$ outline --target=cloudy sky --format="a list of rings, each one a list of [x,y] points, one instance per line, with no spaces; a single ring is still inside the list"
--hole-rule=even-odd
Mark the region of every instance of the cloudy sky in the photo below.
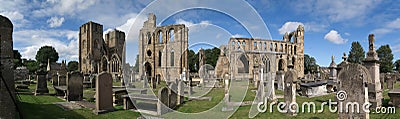
[[[206,0],[200,1],[170,0],[159,1],[143,0],[136,1],[128,0],[10,0],[0,0],[0,14],[10,18],[14,25],[13,39],[15,49],[19,50],[24,58],[34,59],[36,52],[41,46],[48,45],[54,46],[59,53],[60,60],[78,60],[78,30],[81,25],[89,21],[100,23],[104,26],[104,33],[113,29],[118,29],[127,33],[127,62],[133,63],[138,50],[138,33],[148,13],[156,13],[158,25],[179,24],[185,24],[190,27],[189,38],[190,48],[195,50],[201,47],[205,48],[213,46],[217,47],[227,43],[230,37],[254,37],[268,39],[280,40],[285,32],[293,31],[298,25],[305,25],[305,53],[315,57],[319,65],[329,66],[331,56],[336,55],[336,62],[340,62],[343,52],[349,53],[352,41],[359,41],[366,51],[368,44],[368,34],[375,33],[377,48],[382,45],[389,44],[396,59],[400,57],[400,4],[396,2],[380,0],[337,0],[333,1],[321,0],[264,0],[260,1],[254,0],[243,1],[239,0],[223,1],[225,0],[211,1]]]

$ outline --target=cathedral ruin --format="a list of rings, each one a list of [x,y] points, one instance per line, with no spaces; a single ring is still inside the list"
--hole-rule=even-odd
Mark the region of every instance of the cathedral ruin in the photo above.
[[[227,74],[233,79],[253,79],[257,82],[259,78],[257,77],[259,74],[260,66],[264,66],[264,72],[268,73],[269,72],[283,72],[288,71],[288,64],[295,66],[293,68],[295,72],[297,72],[299,78],[304,77],[304,27],[299,25],[295,31],[288,33],[288,32],[283,36],[283,40],[272,40],[249,38],[230,38],[228,45],[221,47],[221,54],[216,67],[216,76],[221,78]],[[272,63],[277,64],[272,67],[271,66]]]
[[[103,26],[100,24],[91,21],[84,24],[80,27],[79,38],[79,69],[82,73],[87,74],[93,74],[91,73],[97,74],[104,71],[111,73],[114,78],[122,76],[123,56],[125,44],[125,33],[121,31],[115,29],[112,31],[105,34],[105,38],[103,40]]]
[[[156,26],[156,17],[152,12],[148,16],[148,20],[144,22],[143,26],[140,30],[139,37],[139,75],[143,78],[145,77],[149,79],[154,78],[158,80],[170,81],[171,80],[179,79],[183,76],[186,80],[188,77],[180,74],[188,74],[188,63],[187,59],[188,43],[188,28],[183,24],[176,24],[164,26]]]

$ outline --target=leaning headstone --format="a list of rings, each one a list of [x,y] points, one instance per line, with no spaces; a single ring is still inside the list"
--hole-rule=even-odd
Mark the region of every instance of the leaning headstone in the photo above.
[[[169,91],[169,106],[172,110],[173,109],[176,107],[177,103],[177,97],[178,99],[177,95],[176,91],[177,93],[177,85],[175,83],[171,83],[169,86],[170,90]]]
[[[169,91],[167,87],[165,87],[161,88],[158,92],[158,97],[159,99],[157,105],[157,111],[158,115],[160,115],[164,114],[168,112],[169,102]]]
[[[369,108],[367,107],[361,106],[369,102],[368,95],[368,83],[372,80],[370,75],[368,69],[359,64],[346,64],[348,65],[344,65],[338,75],[338,88],[339,90],[336,95],[336,99],[338,100],[338,110],[339,114],[338,118],[341,119],[365,119],[369,118],[369,113],[364,109],[362,108]],[[359,105],[359,107],[353,107],[352,109],[348,107],[348,104],[353,104],[355,103]]]
[[[284,78],[285,76],[284,91],[284,99],[286,104],[285,109],[287,110],[287,114],[288,114],[292,116],[298,115],[296,113],[298,109],[295,104],[296,104],[296,88],[297,78],[297,73],[292,69],[291,69],[285,73]]]
[[[184,84],[185,85],[183,81],[179,81],[178,86],[178,102],[177,100],[178,104],[179,105],[183,104],[184,100],[184,86],[185,88]]]
[[[73,72],[69,74],[68,73],[67,82],[67,100],[70,101],[79,101],[83,99],[83,75],[79,72]]]
[[[46,80],[47,73],[42,67],[40,70],[36,72],[37,76],[37,84],[36,86],[35,95],[37,95],[49,93],[49,91],[47,87],[47,78]]]
[[[98,114],[107,112],[112,111],[114,110],[113,106],[112,87],[112,75],[106,72],[102,72],[97,76],[96,85],[96,106],[95,113]]]

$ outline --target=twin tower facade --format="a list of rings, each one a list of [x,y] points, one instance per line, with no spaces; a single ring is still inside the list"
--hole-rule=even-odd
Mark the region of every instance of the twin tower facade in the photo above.
[[[103,71],[108,72],[112,74],[114,78],[122,76],[122,70],[124,55],[123,56],[125,44],[125,33],[121,31],[115,29],[109,32],[103,37],[103,25],[90,21],[84,24],[80,27],[79,36],[79,69],[82,73],[87,74],[93,74],[91,73],[97,74]]]

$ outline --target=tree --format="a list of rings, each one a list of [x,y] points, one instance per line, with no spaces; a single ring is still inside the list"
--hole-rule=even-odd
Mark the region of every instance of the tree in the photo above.
[[[393,65],[393,57],[392,50],[391,50],[389,45],[384,45],[380,47],[379,47],[377,51],[380,63],[380,72],[383,73],[391,72],[392,71],[394,66]]]
[[[20,54],[18,50],[13,50],[14,57],[13,62],[14,64],[14,68],[18,67],[23,66],[22,59],[21,60],[22,55]]]
[[[317,67],[319,67],[316,63],[316,62],[315,58],[310,56],[307,54],[305,54],[304,57],[304,74],[308,73],[310,73],[308,72],[313,73],[317,71]]]
[[[133,71],[135,72],[139,72],[139,55],[136,56],[136,61],[134,66],[133,67]]]
[[[206,59],[205,63],[208,64],[213,65],[211,66],[215,67],[220,53],[220,49],[216,47],[215,47],[211,49],[207,49],[203,52],[205,52]]]
[[[349,62],[354,63],[362,64],[363,59],[364,61],[365,56],[365,52],[363,48],[362,47],[359,42],[355,41],[357,42],[352,42],[351,51],[350,49],[348,60]]]
[[[59,56],[57,52],[54,47],[50,46],[43,46],[37,51],[36,58],[35,56],[36,61],[40,63],[47,64],[49,58],[50,62],[56,62],[59,58]]]
[[[190,72],[197,72],[199,68],[198,67],[199,61],[198,56],[193,50],[189,50],[188,53],[188,63]]]
[[[399,72],[400,72],[400,59],[396,60],[394,64],[395,68],[396,71]]]
[[[68,71],[78,71],[78,67],[79,63],[76,61],[70,61],[69,63],[68,61],[67,68],[68,66]]]
[[[34,60],[29,60],[31,59],[24,61],[24,65],[26,66],[29,71],[30,74],[32,74],[36,72],[39,68],[39,63]]]

